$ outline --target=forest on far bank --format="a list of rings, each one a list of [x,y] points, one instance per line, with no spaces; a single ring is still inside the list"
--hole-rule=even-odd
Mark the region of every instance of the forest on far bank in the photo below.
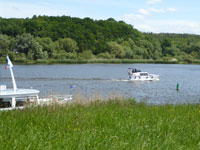
[[[94,20],[90,18],[86,18],[82,19],[68,16],[60,16],[55,17],[51,16],[34,16],[30,18],[23,19],[19,18],[9,18],[11,19],[0,18],[0,61],[5,59],[5,57],[8,53],[12,60],[24,62],[27,60],[41,60],[45,59],[62,60],[69,60],[114,59],[121,59],[162,60],[173,60],[187,63],[191,63],[196,60],[200,60],[200,35],[164,33],[157,34],[149,33],[143,33],[139,31],[132,26],[122,21],[117,21],[112,18],[105,20]]]

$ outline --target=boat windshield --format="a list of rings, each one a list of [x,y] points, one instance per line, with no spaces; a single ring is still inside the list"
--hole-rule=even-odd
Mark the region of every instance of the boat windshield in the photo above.
[[[148,73],[140,73],[140,76],[148,76]]]

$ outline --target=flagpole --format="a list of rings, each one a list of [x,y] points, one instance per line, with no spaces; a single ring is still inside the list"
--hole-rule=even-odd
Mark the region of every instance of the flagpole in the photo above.
[[[14,93],[17,89],[17,87],[16,82],[14,76],[13,70],[12,69],[13,65],[9,58],[8,54],[7,56],[7,64],[10,70],[11,77],[12,79],[13,87]]]
[[[9,67],[12,80],[13,86],[13,90],[16,91],[17,89],[16,83],[13,72],[12,67]]]

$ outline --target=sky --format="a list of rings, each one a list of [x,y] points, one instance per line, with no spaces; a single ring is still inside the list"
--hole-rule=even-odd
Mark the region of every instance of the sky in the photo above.
[[[142,32],[165,33],[179,33],[200,34],[200,0],[0,0],[0,17],[5,18],[30,18],[34,15],[61,16],[68,16],[82,18],[89,17],[96,20],[103,19],[113,18],[118,21],[123,21],[134,26],[137,29]]]

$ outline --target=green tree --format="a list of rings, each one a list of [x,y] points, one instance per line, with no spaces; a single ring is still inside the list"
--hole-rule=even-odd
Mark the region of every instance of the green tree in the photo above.
[[[71,52],[72,53],[77,52],[79,48],[78,47],[76,41],[72,40],[74,39],[69,38],[65,38],[63,39],[59,39],[58,41],[60,48],[61,49],[67,52]]]
[[[124,58],[125,56],[125,52],[122,46],[115,42],[109,42],[108,44],[108,48],[111,54],[115,55],[116,58]]]
[[[53,58],[54,54],[55,56],[56,48],[56,44],[50,39],[52,38],[39,38],[39,37],[35,39],[38,43],[39,41],[39,43],[42,47],[43,51],[46,51],[47,52],[49,57],[52,58]]]
[[[34,38],[30,33],[24,33],[21,35],[17,35],[15,43],[15,49],[18,51],[16,52],[25,53],[27,55],[32,46]]]
[[[139,47],[141,48],[137,50],[141,52],[138,53],[137,51],[137,54],[141,53],[139,54],[142,55],[144,59],[148,59],[152,58],[153,52],[154,47],[153,47],[152,43],[146,40],[138,40],[140,41],[136,41],[138,42],[136,43],[138,47]]]
[[[165,50],[165,55],[176,56],[180,53],[180,50],[176,47],[172,46],[174,47],[166,47]]]
[[[97,56],[97,58],[110,59],[114,58],[115,56],[114,55],[107,52],[103,53],[99,53]]]
[[[12,42],[12,38],[11,40],[7,35],[0,34],[0,56],[6,57],[5,56],[9,53],[9,50],[10,52],[12,47],[11,46]]]
[[[172,41],[169,39],[164,39],[161,44],[162,46],[162,48],[171,47],[172,45]]]
[[[48,56],[47,51],[44,51],[43,53],[42,46],[38,43],[40,42],[33,41],[30,51],[28,53],[28,58],[31,59],[37,60],[38,59],[44,59],[48,58]]]
[[[95,57],[91,51],[92,50],[86,50],[88,51],[83,51],[83,52],[79,54],[79,58],[82,59],[91,59]]]
[[[196,43],[191,46],[191,50],[193,50],[191,52],[192,56],[198,59],[200,59],[200,42],[198,42]]]

